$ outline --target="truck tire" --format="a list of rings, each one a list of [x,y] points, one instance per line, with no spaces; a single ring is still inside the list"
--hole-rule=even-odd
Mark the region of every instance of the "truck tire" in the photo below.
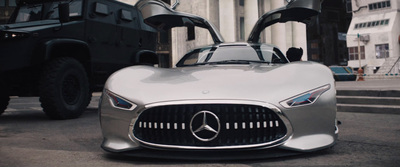
[[[0,116],[3,112],[4,114],[5,109],[6,109],[9,103],[10,98],[8,97],[10,96],[4,95],[0,95]]]
[[[7,84],[0,80],[0,115],[4,112],[7,107],[9,103],[10,98],[9,97]],[[3,78],[3,76],[0,76],[0,78]]]
[[[69,57],[61,57],[63,58],[58,58],[48,63],[44,68],[41,78],[39,86],[40,91],[40,100],[42,108],[46,115],[53,119],[71,119],[79,117],[84,112],[86,108],[89,103],[90,97],[89,92],[89,84],[86,72],[84,68],[81,63],[74,59]]]

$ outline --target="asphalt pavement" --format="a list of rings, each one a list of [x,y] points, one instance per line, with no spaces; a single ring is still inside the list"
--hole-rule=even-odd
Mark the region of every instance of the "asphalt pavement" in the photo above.
[[[102,139],[97,110],[97,106],[100,93],[93,93],[94,97],[86,112],[78,119],[57,121],[48,119],[42,111],[37,97],[31,98],[12,97],[9,107],[0,118],[0,160],[0,167],[19,166],[95,166],[99,167],[106,166],[205,166],[230,166],[235,167],[242,166],[247,167],[270,166],[383,166],[394,167],[400,165],[400,144],[398,140],[400,136],[400,115],[356,112],[337,112],[338,119],[341,123],[338,143],[332,148],[317,152],[287,157],[267,159],[257,159],[241,161],[194,161],[172,160],[148,159],[112,156],[103,151],[100,147]],[[360,82],[337,82],[335,87],[339,90],[400,90],[400,80],[369,80]]]

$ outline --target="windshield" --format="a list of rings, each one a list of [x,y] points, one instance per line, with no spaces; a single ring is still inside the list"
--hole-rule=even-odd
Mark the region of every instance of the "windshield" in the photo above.
[[[288,63],[288,62],[284,55],[276,48],[266,45],[246,46],[248,45],[227,45],[229,46],[212,47],[208,47],[194,50],[188,53],[179,61],[177,65],[178,67],[185,66],[199,65],[212,64],[239,64],[262,63]]]
[[[57,19],[59,18],[58,9],[58,4],[63,3],[69,3],[70,17],[82,16],[82,0],[70,0],[68,1],[49,2],[38,4],[29,4],[23,5],[16,9],[17,14],[15,18],[16,19],[9,21],[12,23],[16,23],[34,21],[50,19]]]

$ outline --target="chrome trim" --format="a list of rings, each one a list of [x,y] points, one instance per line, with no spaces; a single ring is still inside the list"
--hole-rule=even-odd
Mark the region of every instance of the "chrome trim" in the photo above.
[[[218,116],[213,113],[210,111],[200,111],[193,116],[190,122],[190,130],[193,136],[198,139],[198,140],[208,142],[206,141],[211,141],[217,137],[221,129],[221,125]],[[206,117],[207,114],[212,115],[218,124],[218,127],[214,128],[209,125],[208,125]],[[198,132],[205,131],[203,130],[209,131],[215,133],[213,137],[209,138],[203,138],[197,135]],[[193,129],[193,121],[199,114],[202,118],[202,125],[199,127],[195,127],[195,129]],[[202,114],[204,115],[201,115]]]
[[[190,149],[197,150],[207,150],[240,149],[255,148],[260,147],[265,148],[269,148],[281,145],[286,141],[291,138],[293,133],[293,129],[290,122],[281,110],[277,107],[269,103],[259,101],[241,100],[189,100],[185,101],[172,101],[156,103],[146,105],[141,111],[138,111],[139,116],[131,120],[129,131],[129,135],[130,139],[134,142],[139,142],[142,146],[171,149],[181,149],[186,150]],[[169,145],[150,143],[139,139],[134,136],[133,131],[137,118],[139,118],[141,113],[146,110],[151,108],[160,106],[177,105],[184,105],[186,104],[236,104],[251,105],[255,105],[267,108],[275,112],[278,116],[284,123],[286,127],[287,131],[286,135],[281,138],[274,141],[265,143],[257,144],[246,145],[234,146],[229,146],[207,147],[183,146],[175,145]]]
[[[317,100],[318,102],[319,97],[323,94],[329,90],[330,90],[331,86],[330,84],[326,84],[326,85],[318,87],[314,89],[306,91],[297,95],[291,97],[281,101],[280,103],[283,107],[288,108],[292,108],[306,106],[314,104]],[[304,95],[310,92],[313,92],[318,90],[323,90],[323,92],[317,96],[315,100],[312,103],[304,104],[297,106],[290,106],[286,103],[289,101],[293,99],[295,99]]]

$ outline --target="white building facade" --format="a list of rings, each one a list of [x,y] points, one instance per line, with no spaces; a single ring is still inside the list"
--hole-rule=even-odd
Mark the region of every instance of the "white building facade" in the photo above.
[[[366,74],[398,74],[400,66],[399,60],[400,54],[400,0],[352,0],[352,6],[353,16],[347,35],[347,46],[349,50],[349,66],[356,68],[360,66],[363,67]],[[361,62],[358,57],[358,33],[360,37]]]
[[[284,0],[180,0],[180,5],[175,9],[178,11],[195,14],[207,19],[219,29],[226,42],[246,41],[253,27],[258,19],[264,14],[271,10],[282,7],[288,3]],[[265,29],[261,38],[261,42],[270,43],[279,47],[284,54],[289,47],[302,47],[304,51],[302,59],[307,61],[307,46],[306,25],[302,23],[293,22],[283,23],[279,23]],[[172,29],[170,33],[170,63],[172,68],[184,54],[193,49],[199,47],[212,44],[213,42],[211,37],[206,29],[196,28],[196,39],[192,41],[187,41],[187,31],[185,27]],[[135,4],[138,0],[120,0],[120,1],[131,4]],[[175,0],[170,0],[171,4],[175,3]]]

